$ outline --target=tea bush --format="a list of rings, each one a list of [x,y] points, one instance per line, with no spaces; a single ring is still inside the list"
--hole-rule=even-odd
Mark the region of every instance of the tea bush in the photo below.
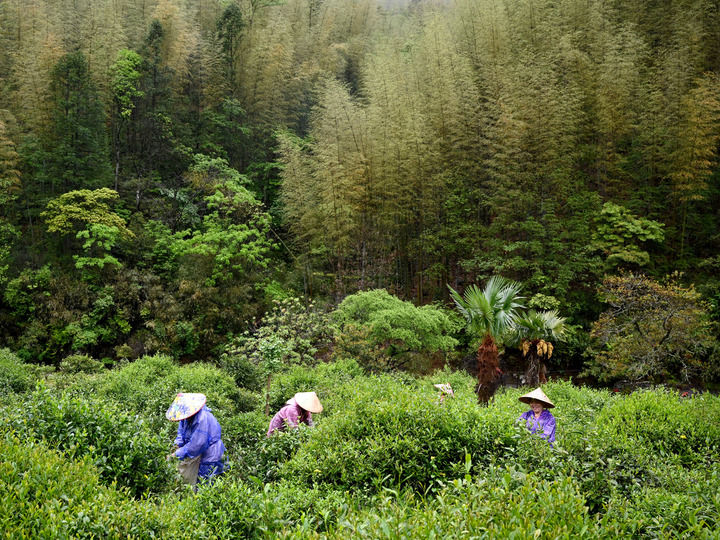
[[[321,422],[306,444],[300,448],[284,469],[283,476],[311,485],[329,485],[341,489],[358,489],[375,492],[381,486],[407,486],[422,491],[432,488],[437,482],[452,479],[462,467],[467,451],[479,462],[487,462],[490,457],[503,454],[507,446],[513,445],[513,418],[495,411],[481,410],[471,401],[460,399],[449,400],[439,406],[434,395],[405,385],[388,375],[355,378],[344,385],[343,414],[333,414]]]
[[[687,538],[708,538],[717,537],[717,532],[720,525],[720,492],[718,488],[720,480],[720,464],[715,463],[705,472],[694,471],[689,475],[687,470],[682,470],[682,480],[659,487],[644,487],[628,497],[615,497],[608,502],[606,512],[601,520],[602,528],[608,537]]]
[[[99,396],[113,400],[130,413],[143,415],[154,429],[162,430],[168,436],[178,425],[165,421],[165,412],[178,392],[199,392],[207,395],[207,404],[223,426],[224,420],[237,413],[251,410],[260,402],[256,394],[236,386],[231,376],[218,368],[207,364],[197,363],[186,366],[181,366],[167,356],[158,355],[144,357],[109,372],[93,383],[95,390]]]
[[[60,370],[67,373],[96,373],[102,371],[104,367],[103,363],[94,359],[87,355],[76,354],[66,357],[60,364]]]
[[[3,502],[3,511],[0,515],[0,528],[5,538],[122,538],[185,537],[188,530],[187,517],[192,509],[187,503],[155,504],[148,500],[137,501],[130,498],[126,492],[101,485],[98,473],[89,455],[74,461],[35,442],[7,433],[0,437],[0,498]],[[201,537],[205,536],[204,522],[192,523],[193,531]]]
[[[47,388],[40,386],[17,407],[5,411],[7,425],[15,431],[21,438],[44,441],[62,451],[70,458],[90,457],[102,480],[108,484],[114,482],[129,489],[136,496],[149,492],[161,492],[168,488],[174,475],[164,457],[169,448],[168,441],[150,430],[140,417],[128,414],[110,403],[64,395],[54,397]]]
[[[503,469],[491,468],[474,481],[456,480],[443,489],[432,499],[419,500],[412,492],[405,492],[395,498],[388,495],[373,504],[373,508],[340,517],[338,526],[330,536],[334,538],[414,538],[418,539],[433,538],[593,538],[597,535],[581,494],[573,478],[560,478],[554,481],[543,480],[531,474],[522,473],[511,468]]]
[[[691,465],[709,455],[717,455],[720,451],[720,423],[708,421],[713,418],[720,418],[720,400],[709,395],[703,395],[685,399],[670,391],[655,390],[635,392],[602,411],[598,417],[599,436],[606,439],[612,439],[625,444],[632,445],[636,442],[640,442],[640,447],[651,453],[653,458],[661,457],[667,459],[677,460],[686,465]]]
[[[245,433],[246,445],[237,444],[232,447],[232,453],[234,461],[233,476],[244,479],[257,479],[267,482],[278,480],[280,467],[290,459],[307,439],[307,428],[303,424],[296,430],[275,433],[271,438],[266,436],[269,420],[263,415],[256,415],[252,413],[247,413],[248,424],[255,430],[253,434]]]
[[[720,520],[719,463],[720,398],[706,393],[689,399],[657,388],[625,395],[553,381],[542,387],[556,405],[557,433],[554,447],[515,422],[528,407],[517,399],[529,389],[503,389],[486,408],[477,407],[473,377],[445,369],[423,379],[400,373],[368,376],[353,359],[288,370],[275,378],[270,391],[275,410],[297,391],[316,390],[325,407],[314,428],[303,427],[266,438],[269,419],[257,409],[240,413],[233,392],[236,387],[228,374],[208,365],[181,366],[164,357],[149,357],[100,374],[57,374],[61,384],[50,390],[42,386],[32,393],[7,393],[0,405],[0,496],[9,501],[0,524],[13,537],[54,537],[371,538],[485,537],[492,538],[716,538]],[[173,483],[176,476],[164,459],[174,424],[164,420],[164,411],[179,384],[220,397],[216,407],[227,449],[227,472],[211,486],[202,486],[195,495]],[[433,383],[450,382],[456,395],[441,402]],[[11,364],[25,373],[25,366],[11,358]],[[78,394],[96,392],[91,400]],[[47,450],[46,445],[57,447],[62,453]],[[73,474],[82,480],[70,485]]]
[[[33,388],[36,377],[36,371],[35,367],[24,363],[13,353],[8,349],[4,348],[0,350],[0,395],[11,393],[21,393]]]
[[[273,379],[270,395],[271,415],[282,407],[297,392],[315,391],[320,399],[324,407],[323,415],[331,413],[338,396],[337,392],[343,387],[345,383],[363,375],[363,370],[354,359],[342,359],[336,362],[320,364],[314,368],[295,366],[286,372],[276,375]]]
[[[309,489],[288,483],[268,484],[263,485],[252,482],[236,481],[227,477],[221,477],[211,489],[201,489],[196,496],[197,520],[202,520],[213,538],[276,538],[288,535],[298,538],[307,538],[317,531],[324,531],[334,524],[339,516],[348,505],[349,495],[338,491],[318,489]]]

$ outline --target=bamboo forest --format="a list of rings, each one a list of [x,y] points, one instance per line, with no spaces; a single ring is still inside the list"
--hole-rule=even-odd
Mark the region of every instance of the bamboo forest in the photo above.
[[[717,538],[720,523],[720,0],[0,0],[0,495],[7,509],[0,518],[1,538]]]

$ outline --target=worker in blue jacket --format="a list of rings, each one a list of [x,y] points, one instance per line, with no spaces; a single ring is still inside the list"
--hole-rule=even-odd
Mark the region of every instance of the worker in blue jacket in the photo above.
[[[179,421],[175,443],[177,448],[172,455],[180,460],[190,459],[200,457],[197,475],[199,479],[207,480],[222,473],[224,469],[224,464],[222,460],[225,448],[221,438],[221,427],[209,408],[205,404],[207,396],[197,393],[179,393],[166,413],[166,417],[172,421]]]

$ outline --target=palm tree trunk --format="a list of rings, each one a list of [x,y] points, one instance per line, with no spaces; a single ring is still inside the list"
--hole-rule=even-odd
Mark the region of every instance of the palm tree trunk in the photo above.
[[[487,405],[497,389],[500,381],[500,372],[498,360],[498,350],[494,339],[490,334],[486,334],[477,352],[478,383],[476,387],[476,392],[478,396],[478,403],[481,405]]]
[[[538,354],[536,344],[532,342],[526,356],[527,358],[527,369],[525,375],[526,381],[525,381],[528,386],[535,387],[539,386],[540,370],[540,358]]]

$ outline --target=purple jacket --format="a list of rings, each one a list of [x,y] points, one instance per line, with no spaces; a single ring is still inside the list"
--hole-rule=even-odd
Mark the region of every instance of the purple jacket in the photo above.
[[[547,440],[552,445],[555,441],[556,421],[553,415],[545,408],[537,419],[536,419],[532,410],[527,411],[520,416],[518,420],[524,420],[527,428],[532,433],[536,433],[542,438]]]
[[[192,458],[202,455],[201,463],[221,461],[225,448],[221,438],[221,427],[206,405],[201,410],[193,416],[185,420],[181,420],[178,425],[175,444],[180,449],[175,452],[178,459]]]
[[[270,423],[267,435],[268,437],[275,431],[284,431],[288,426],[293,427],[297,427],[301,421],[309,426],[313,426],[312,413],[303,409],[298,405],[294,398],[291,398],[274,416]]]

